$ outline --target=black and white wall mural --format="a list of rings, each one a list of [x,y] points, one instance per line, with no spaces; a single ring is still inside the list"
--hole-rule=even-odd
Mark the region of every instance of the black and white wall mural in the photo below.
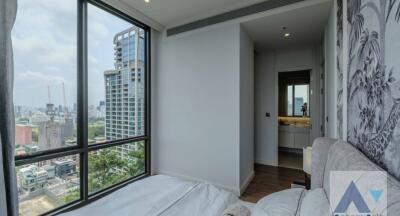
[[[347,26],[347,33],[345,37],[348,41],[345,54],[347,59],[346,71],[347,87],[346,97],[347,103],[347,141],[354,145],[374,161],[396,177],[400,179],[400,21],[400,0],[347,0]]]
[[[336,3],[336,23],[337,27],[336,48],[336,61],[337,79],[338,83],[337,88],[337,135],[339,138],[343,138],[343,67],[342,69],[343,61],[343,0],[337,0]]]

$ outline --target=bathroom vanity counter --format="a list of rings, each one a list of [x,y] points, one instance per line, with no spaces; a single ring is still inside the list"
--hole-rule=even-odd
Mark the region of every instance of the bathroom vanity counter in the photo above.
[[[285,125],[281,124],[279,125],[278,134],[278,139],[279,147],[293,148],[300,149],[305,148],[303,147],[311,146],[310,137],[310,126],[306,124],[299,124]]]

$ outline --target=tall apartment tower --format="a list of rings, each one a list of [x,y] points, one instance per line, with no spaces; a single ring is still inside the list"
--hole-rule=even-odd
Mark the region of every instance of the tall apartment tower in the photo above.
[[[114,40],[114,58],[115,62],[114,64],[115,68],[104,72],[105,83],[106,113],[106,118],[105,135],[107,140],[113,140],[137,136],[144,135],[144,104],[145,100],[144,93],[145,83],[144,74],[144,31],[137,27],[132,27],[115,35]],[[127,154],[132,145],[126,145],[117,147],[123,156]]]

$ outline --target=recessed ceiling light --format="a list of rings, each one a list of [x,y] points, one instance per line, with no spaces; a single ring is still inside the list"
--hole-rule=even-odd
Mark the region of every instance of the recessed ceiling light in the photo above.
[[[290,33],[286,33],[285,32],[284,37],[289,37],[290,35]]]
[[[144,0],[145,3],[150,3],[150,0]]]

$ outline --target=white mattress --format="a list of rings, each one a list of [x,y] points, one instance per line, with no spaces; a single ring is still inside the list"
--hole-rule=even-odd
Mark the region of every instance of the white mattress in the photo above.
[[[148,216],[219,216],[229,205],[238,201],[237,197],[231,193],[209,184],[183,180],[178,178],[162,175],[156,175],[133,183],[121,189],[86,206],[68,213],[62,214],[62,216]]]

